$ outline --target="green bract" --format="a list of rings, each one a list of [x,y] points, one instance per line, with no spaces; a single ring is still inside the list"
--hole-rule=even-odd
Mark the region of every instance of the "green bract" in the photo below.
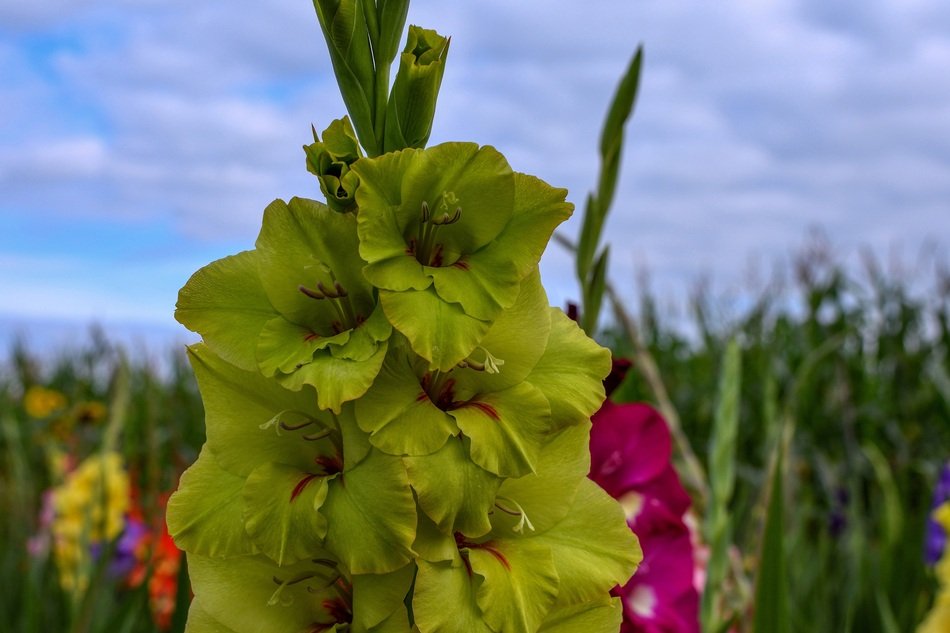
[[[642,556],[619,505],[588,479],[590,417],[602,403],[611,356],[559,310],[549,307],[537,265],[553,230],[572,213],[565,191],[513,170],[498,150],[469,143],[446,143],[425,150],[449,41],[434,32],[413,27],[390,95],[388,71],[405,18],[408,0],[316,0],[315,5],[356,131],[345,118],[334,121],[306,150],[308,169],[317,176],[328,205],[301,197],[268,205],[255,248],[214,262],[195,273],[180,292],[176,317],[204,340],[188,349],[206,411],[207,442],[168,503],[168,528],[177,544],[188,553],[194,598],[188,618],[188,633],[585,633],[618,630],[621,609],[609,590],[628,579]]]

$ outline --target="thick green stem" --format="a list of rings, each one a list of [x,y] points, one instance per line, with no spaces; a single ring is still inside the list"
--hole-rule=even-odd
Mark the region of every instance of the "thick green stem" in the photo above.
[[[375,109],[374,132],[380,154],[385,151],[384,145],[386,112],[388,107],[389,89],[390,67],[389,62],[381,57],[381,51],[375,48],[374,55],[376,67],[374,105]]]

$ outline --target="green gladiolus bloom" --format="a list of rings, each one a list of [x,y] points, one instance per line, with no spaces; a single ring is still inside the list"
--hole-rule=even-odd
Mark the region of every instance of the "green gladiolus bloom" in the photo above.
[[[191,633],[262,633],[273,631],[292,631],[330,633],[410,633],[410,628],[407,610],[400,599],[396,604],[388,595],[408,590],[410,577],[403,571],[396,580],[385,576],[372,584],[375,592],[360,591],[359,587],[366,585],[358,576],[350,577],[341,571],[331,559],[316,558],[288,566],[279,566],[263,556],[247,556],[225,560],[189,555],[189,574],[196,597],[190,609],[186,631]],[[368,612],[374,613],[373,626],[367,626],[355,613]]]
[[[411,347],[435,369],[445,372],[472,353],[499,314],[515,302],[523,279],[534,270],[553,229],[570,215],[572,206],[564,201],[565,191],[552,188],[540,180],[512,172],[505,158],[492,148],[468,143],[448,143],[424,150],[406,150],[356,162],[353,167],[361,182],[357,195],[360,256],[367,262],[363,275],[380,290],[380,301],[390,323],[410,340]]]
[[[246,370],[257,370],[294,390],[309,385],[316,389],[320,407],[338,412],[342,403],[359,397],[369,387],[383,363],[391,328],[379,306],[375,290],[360,274],[362,263],[357,254],[356,217],[332,212],[324,204],[296,197],[287,204],[278,199],[265,210],[263,225],[255,250],[219,260],[196,272],[179,294],[176,319],[202,336],[206,344],[224,359]]]
[[[546,529],[526,528],[524,512],[515,499],[498,499],[491,532],[479,538],[471,538],[459,532],[453,534],[457,550],[449,560],[419,560],[413,600],[413,612],[420,631],[509,631],[516,632],[605,630],[578,616],[578,612],[597,611],[596,621],[616,626],[620,623],[616,604],[607,600],[609,590],[632,575],[641,557],[636,537],[630,532],[620,506],[588,479],[582,479],[573,496],[573,503],[563,518]],[[551,484],[538,480],[535,485],[546,486]],[[453,604],[453,610],[445,610],[444,604]]]
[[[307,169],[318,178],[321,190],[326,197],[328,206],[335,211],[346,212],[354,210],[355,204],[355,192],[359,182],[356,174],[350,171],[350,165],[362,156],[357,139],[348,118],[344,117],[331,123],[323,133],[323,141],[313,129],[314,143],[303,147],[307,158]]]
[[[399,458],[382,454],[372,448],[354,420],[349,406],[337,415],[318,409],[306,393],[290,391],[255,372],[246,372],[225,362],[200,345],[191,349],[191,358],[206,409],[207,443],[200,459],[183,476],[180,487],[169,503],[169,526],[173,537],[186,551],[202,555],[227,557],[261,552],[280,565],[306,560],[325,548],[351,573],[386,573],[402,567],[411,560],[411,546],[416,534],[416,510],[404,465]]]

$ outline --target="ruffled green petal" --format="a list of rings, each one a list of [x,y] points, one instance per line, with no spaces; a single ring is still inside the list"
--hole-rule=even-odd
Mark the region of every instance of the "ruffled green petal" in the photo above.
[[[419,505],[427,515],[435,521],[441,531],[448,534],[459,532],[474,538],[486,534],[491,528],[489,516],[501,478],[472,462],[468,453],[468,440],[463,438],[453,438],[439,451],[423,457],[408,457],[404,458],[410,481],[417,495]]]
[[[510,258],[521,277],[528,275],[536,267],[547,244],[556,227],[571,216],[574,206],[565,200],[567,193],[566,189],[552,187],[538,178],[526,174],[514,173],[515,187],[514,210],[510,221],[492,245],[492,256],[496,258],[503,254]]]
[[[570,510],[560,522],[545,532],[532,535],[531,541],[550,548],[559,577],[571,580],[562,584],[560,602],[570,604],[586,602],[604,597],[614,586],[624,585],[636,570],[643,556],[637,537],[629,528],[623,510],[617,502],[590,480],[583,478]]]
[[[623,606],[619,597],[554,608],[547,617],[537,633],[615,633],[620,628],[623,617]]]
[[[481,320],[492,321],[506,308],[510,307],[517,297],[521,280],[512,262],[504,260],[485,265],[479,251],[458,261],[450,266],[429,269],[437,295],[446,302],[459,304],[466,313]]]
[[[256,351],[257,339],[265,324],[278,314],[270,302],[258,275],[259,254],[255,251],[244,252],[218,260],[198,270],[179,292],[175,318],[189,329],[200,334],[207,345],[228,362],[247,370],[257,368]]]
[[[235,631],[225,626],[210,616],[201,605],[199,600],[193,599],[189,608],[185,629],[185,633],[238,633]]]
[[[535,633],[549,612],[558,595],[559,579],[550,550],[542,545],[526,540],[522,541],[497,539],[468,550],[469,561],[474,572],[484,578],[477,591],[477,601],[486,621],[494,630],[515,633]],[[572,576],[564,576],[564,585],[576,582]]]
[[[524,381],[544,352],[550,331],[550,310],[547,297],[541,284],[539,272],[536,270],[521,283],[519,295],[514,305],[500,314],[474,351],[463,363],[470,363],[475,367],[488,364],[490,354],[493,362],[497,362],[497,371],[477,371],[473,369],[455,369],[452,376],[456,381],[456,389],[463,399],[477,393],[500,391]]]
[[[392,327],[387,319],[381,305],[377,305],[370,315],[362,324],[350,331],[350,338],[343,344],[330,346],[330,353],[337,358],[358,361],[368,360],[376,354],[381,344],[387,342],[392,333]]]
[[[412,558],[411,546],[414,540],[417,520],[416,508],[405,469],[400,459],[372,450],[369,455],[354,468],[347,470],[331,482],[327,498],[320,511],[328,520],[328,530],[325,542],[327,549],[334,553],[353,574],[375,574],[392,572],[406,565]]]
[[[388,319],[396,329],[409,340],[413,350],[428,361],[432,367],[441,371],[448,371],[473,352],[489,329],[491,324],[468,315],[458,304],[449,304],[440,299],[433,288],[420,291],[393,292],[385,290],[380,291],[380,301]]]
[[[611,367],[611,356],[609,351],[592,340],[569,318],[559,309],[551,308],[551,331],[545,352],[526,380],[542,391],[549,401],[554,425],[558,428],[588,420],[599,408],[605,397],[603,379],[609,374]]]
[[[591,424],[587,422],[565,428],[556,435],[544,446],[537,463],[537,473],[514,479],[506,479],[498,491],[498,503],[510,511],[495,513],[493,520],[496,534],[510,534],[512,530],[527,535],[532,531],[543,532],[561,521],[571,509],[574,498],[580,484],[590,470],[589,436]],[[523,513],[525,521],[513,511]],[[526,521],[531,527],[526,530]]]
[[[188,554],[188,569],[193,591],[205,614],[225,627],[241,633],[272,633],[276,631],[307,631],[316,623],[333,623],[333,617],[324,608],[323,601],[335,597],[335,593],[328,589],[338,574],[333,568],[308,561],[282,568],[265,556],[247,556],[223,560]]]
[[[327,478],[281,464],[264,463],[251,472],[244,485],[243,492],[245,529],[260,551],[282,566],[313,557],[322,550],[322,542],[327,530],[326,520],[318,511],[327,496]]]
[[[365,278],[377,287],[393,291],[418,290],[423,290],[431,286],[433,282],[432,278],[417,260],[412,252],[404,248],[402,253],[385,260],[374,262],[366,265],[363,270]]]
[[[212,451],[222,468],[244,478],[258,465],[268,462],[284,463],[305,470],[312,466],[314,454],[326,449],[325,442],[318,443],[305,441],[302,436],[320,429],[336,427],[331,415],[318,410],[313,391],[291,391],[255,372],[243,371],[227,363],[199,344],[189,348],[189,359],[195,372],[205,409],[208,448]],[[282,430],[281,422],[289,421],[292,428],[312,420],[312,423],[298,431]]]
[[[428,516],[424,511],[417,511],[418,521],[417,525],[416,538],[413,544],[413,550],[419,559],[431,562],[444,562],[454,560],[458,555],[457,546],[452,532],[443,532]]]
[[[458,428],[453,418],[435,406],[421,386],[412,366],[409,354],[405,347],[393,345],[368,395],[356,401],[355,408],[357,420],[364,431],[371,433],[370,442],[382,451],[394,455],[426,455],[434,452],[443,446],[448,438],[458,433]]]
[[[280,375],[276,377],[280,384],[292,390],[299,390],[307,384],[315,388],[318,408],[338,413],[343,404],[356,399],[363,395],[373,382],[381,367],[386,356],[387,342],[380,343],[375,353],[364,361],[355,361],[325,353],[317,353],[313,359],[290,374]]]
[[[541,448],[551,433],[551,416],[548,401],[540,391],[528,383],[521,383],[502,391],[477,395],[470,400],[460,404],[450,412],[465,436],[471,439],[471,456],[473,461],[484,469],[503,477],[518,477],[534,472]]]
[[[361,184],[357,191],[359,248],[360,257],[371,265],[388,260],[406,258],[408,243],[405,236],[412,222],[418,222],[419,218],[400,210],[404,203],[411,204],[412,198],[404,201],[403,197],[411,194],[402,185],[404,175],[419,153],[414,149],[386,154],[375,159],[363,159],[353,164],[352,169],[359,176]],[[382,284],[371,274],[366,274],[367,280],[378,287],[390,287]],[[421,197],[415,201],[415,216],[420,213]],[[417,263],[412,267],[421,275],[421,265]],[[394,291],[405,288],[393,287]]]
[[[266,322],[260,333],[256,351],[258,362],[258,368],[266,377],[272,377],[278,374],[291,374],[312,361],[315,353],[319,350],[325,350],[330,344],[343,345],[348,341],[352,330],[347,330],[329,337],[321,336],[309,328],[292,323],[280,315]]]
[[[315,290],[319,282],[332,289],[336,281],[344,288],[356,314],[367,318],[375,305],[372,288],[361,275],[362,262],[359,257],[355,217],[351,214],[335,213],[319,202],[302,198],[292,198],[288,204],[276,199],[265,210],[262,228],[256,243],[260,259],[260,279],[271,303],[287,320],[307,327],[324,336],[330,333],[330,326],[337,318],[332,299],[315,300],[299,290],[301,285]]]
[[[388,574],[359,574],[352,577],[354,625],[366,629],[375,627],[400,610],[405,613],[404,602],[415,574],[415,565],[411,563],[402,568]]]
[[[166,520],[170,534],[179,548],[191,553],[218,558],[247,555],[257,553],[257,548],[245,531],[242,510],[241,492],[245,481],[221,468],[208,448],[204,446],[197,460],[182,474],[178,489],[170,498],[167,505]]]
[[[418,629],[427,633],[494,633],[493,629],[485,622],[476,597],[481,578],[472,574],[456,552],[454,562],[432,563],[422,560],[418,562],[418,571],[414,587],[413,603],[413,612]]]

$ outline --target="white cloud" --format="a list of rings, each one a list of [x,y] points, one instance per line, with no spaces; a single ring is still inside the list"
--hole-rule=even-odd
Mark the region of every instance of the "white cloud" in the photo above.
[[[729,3],[593,0],[584,3],[488,0],[450,3],[415,0],[409,20],[454,36],[432,141],[471,140],[498,145],[515,167],[571,189],[570,199],[581,206],[596,177],[599,127],[616,82],[638,42],[645,43],[646,59],[640,101],[630,127],[616,207],[607,228],[618,285],[630,285],[635,262],[648,262],[659,286],[682,288],[700,274],[738,279],[751,253],[783,253],[813,224],[822,224],[843,247],[950,236],[950,83],[943,79],[950,60],[950,5],[933,0],[910,0],[898,4],[809,0],[744,1]],[[8,121],[0,126],[0,174],[6,206],[40,217],[109,217],[118,222],[171,221],[184,240],[253,240],[263,207],[276,196],[317,195],[300,151],[312,121],[319,128],[343,113],[311,2],[270,0],[239,11],[222,4],[120,0],[28,3],[16,0],[0,6],[0,23],[17,37],[0,44],[0,68],[8,79],[0,89]],[[546,260],[545,281],[569,297],[571,265],[566,254],[554,252]],[[47,39],[43,52],[26,50],[35,33]],[[55,46],[56,35],[69,34],[69,45]]]

